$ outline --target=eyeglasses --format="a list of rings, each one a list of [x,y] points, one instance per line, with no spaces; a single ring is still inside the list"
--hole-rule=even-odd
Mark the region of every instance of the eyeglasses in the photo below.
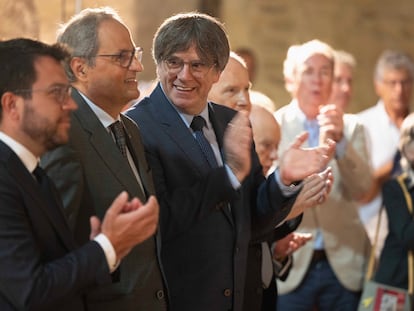
[[[215,63],[211,64],[198,60],[186,62],[179,58],[175,57],[167,59],[164,60],[168,70],[171,74],[176,74],[180,72],[183,68],[186,63],[188,65],[193,76],[198,77],[203,77],[214,65],[215,67]]]
[[[143,53],[143,48],[139,47],[137,47],[132,50],[128,51],[124,50],[117,54],[99,54],[94,57],[110,57],[114,59],[121,67],[125,68],[129,68],[134,58],[138,60],[141,64]]]
[[[72,87],[69,85],[64,84],[62,85],[55,85],[45,89],[19,89],[14,91],[13,93],[22,95],[25,94],[30,94],[36,92],[43,92],[47,95],[51,97],[58,103],[63,106],[65,104],[66,104],[71,94]]]
[[[407,87],[411,86],[413,81],[411,79],[399,80],[389,80],[383,79],[382,82],[387,86],[391,88],[395,88],[398,84],[399,85],[403,88],[407,88]]]

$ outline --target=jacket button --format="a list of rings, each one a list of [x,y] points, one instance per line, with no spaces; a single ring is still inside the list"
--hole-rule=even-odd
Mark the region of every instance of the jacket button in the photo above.
[[[158,300],[160,300],[164,299],[164,292],[163,290],[159,290],[156,292],[156,296]]]
[[[231,289],[225,289],[223,293],[225,297],[230,297],[232,293]]]

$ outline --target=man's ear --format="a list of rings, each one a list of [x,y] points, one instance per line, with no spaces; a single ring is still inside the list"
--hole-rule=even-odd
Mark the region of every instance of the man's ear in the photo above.
[[[23,105],[19,105],[19,103],[23,103],[24,99],[21,97],[11,92],[6,92],[2,95],[1,99],[1,103],[3,119],[6,115],[9,118],[18,119],[20,118],[21,110],[21,106]]]
[[[88,71],[88,66],[83,58],[77,57],[73,57],[71,60],[70,64],[72,71],[74,74],[77,80],[83,81],[86,79]]]

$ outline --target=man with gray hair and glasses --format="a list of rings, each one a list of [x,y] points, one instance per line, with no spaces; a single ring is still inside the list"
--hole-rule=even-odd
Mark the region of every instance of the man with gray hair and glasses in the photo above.
[[[391,176],[398,165],[398,156],[397,151],[400,133],[400,127],[405,117],[409,114],[412,95],[412,90],[414,74],[414,64],[412,58],[407,54],[401,51],[393,50],[385,50],[378,59],[374,73],[374,84],[376,93],[379,99],[376,105],[365,110],[358,114],[360,120],[366,129],[369,152],[374,173],[374,180],[371,188],[362,200],[363,205],[359,208],[360,216],[372,241],[374,236],[380,208],[382,201],[381,191],[383,183]],[[384,213],[381,220],[381,226],[376,251],[379,256],[388,230],[387,227],[386,214]]]
[[[129,30],[118,15],[110,8],[84,9],[60,29],[58,41],[67,45],[72,53],[70,60],[66,63],[66,71],[73,88],[72,97],[79,107],[73,112],[69,143],[42,157],[42,164],[55,182],[62,196],[68,220],[78,242],[84,244],[89,238],[89,219],[91,215],[103,216],[111,199],[121,191],[127,191],[130,196],[136,196],[144,203],[155,192],[150,169],[146,161],[139,130],[134,122],[120,113],[126,104],[139,96],[136,75],[144,69],[141,63],[142,50],[133,41]],[[88,310],[127,310],[166,311],[166,294],[159,262],[159,233],[156,233],[138,245],[132,248],[130,252],[118,266],[118,258],[113,255],[112,262],[115,270],[113,283],[90,292],[86,298]]]

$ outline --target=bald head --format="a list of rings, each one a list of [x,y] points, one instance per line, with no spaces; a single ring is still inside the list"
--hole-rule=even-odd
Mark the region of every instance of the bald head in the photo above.
[[[269,170],[277,159],[277,153],[278,147],[280,140],[280,128],[277,122],[272,114],[266,109],[260,106],[252,105],[250,116],[251,123],[253,132],[253,139],[255,143],[257,153],[261,164],[263,168],[264,175],[267,175]]]
[[[218,104],[220,104],[239,111],[243,110],[250,112],[251,108],[250,98],[249,95],[250,83],[248,71],[244,60],[239,56],[231,51],[229,60],[226,66],[220,76],[219,80],[213,84],[208,96],[208,100]]]

